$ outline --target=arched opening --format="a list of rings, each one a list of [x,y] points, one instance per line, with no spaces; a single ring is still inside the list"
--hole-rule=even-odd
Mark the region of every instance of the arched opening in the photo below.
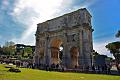
[[[63,46],[62,44],[59,48],[59,57],[61,62],[62,62],[63,56]]]
[[[73,47],[70,49],[71,61],[71,68],[77,68],[79,66],[78,61],[79,51],[77,47]]]
[[[54,65],[61,64],[62,60],[63,50],[62,42],[63,43],[61,39],[53,39],[51,43],[51,64],[56,64]]]

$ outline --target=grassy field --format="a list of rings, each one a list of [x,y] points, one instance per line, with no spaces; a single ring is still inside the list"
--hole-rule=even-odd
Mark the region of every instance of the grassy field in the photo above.
[[[5,65],[0,65],[0,80],[120,80],[120,76],[105,75],[95,74],[90,74],[76,73],[70,73],[64,72],[66,73],[62,72],[51,72],[39,70],[35,70],[31,69],[20,68],[20,69],[22,72],[20,73],[8,72],[8,68],[4,68]]]

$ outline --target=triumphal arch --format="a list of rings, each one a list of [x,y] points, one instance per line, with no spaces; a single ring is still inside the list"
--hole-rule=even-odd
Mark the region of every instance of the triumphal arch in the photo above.
[[[93,30],[91,24],[91,16],[89,12],[88,12],[86,8],[83,8],[76,11],[66,14],[65,14],[61,16],[47,21],[42,23],[37,24],[36,39],[36,44],[34,60],[35,64],[39,65],[40,66],[44,64],[46,64],[50,66],[53,64],[57,65],[58,64],[67,68],[82,68],[86,66],[91,66],[92,64],[92,56],[91,56],[93,48],[92,36],[92,32]]]

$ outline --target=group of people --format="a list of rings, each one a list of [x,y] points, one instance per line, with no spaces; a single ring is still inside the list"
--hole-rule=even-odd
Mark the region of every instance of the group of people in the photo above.
[[[12,63],[14,65],[16,65],[16,67],[32,68],[34,69],[37,68],[35,69],[40,69],[48,71],[65,71],[66,69],[67,68],[63,68],[65,67],[58,64],[54,64],[54,63],[50,65],[46,64],[37,64],[33,63],[30,61],[18,61],[14,62],[13,60],[13,62],[9,61],[0,61],[0,64],[4,64],[3,63],[7,64]],[[83,71],[87,73],[89,72],[96,73],[107,74],[111,74],[112,71],[111,70],[112,66],[108,64],[107,65],[106,64],[102,65],[92,65],[92,67],[86,66],[85,65]],[[80,70],[78,68],[75,69]]]
[[[95,73],[101,73],[110,74],[111,73],[110,68],[111,70],[111,66],[109,65],[105,65],[107,64],[103,65],[95,65],[97,66],[93,65],[92,67],[92,71]]]
[[[11,64],[16,65],[16,67],[31,68],[35,67],[34,66],[32,62],[30,61],[26,61],[14,60],[15,61],[9,60],[0,60],[0,64]]]
[[[22,61],[24,62],[20,61],[16,61],[16,67],[20,67],[27,68],[33,68],[33,63],[29,61]]]
[[[34,64],[34,68],[40,69],[48,71],[64,71],[64,69],[61,65],[57,64],[54,64],[54,63],[50,65],[46,64]]]

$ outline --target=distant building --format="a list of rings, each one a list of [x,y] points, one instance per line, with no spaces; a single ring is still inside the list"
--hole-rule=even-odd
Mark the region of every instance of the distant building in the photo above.
[[[98,65],[105,65],[106,63],[106,59],[104,59],[108,57],[105,55],[98,55],[95,59],[95,64]]]
[[[108,57],[105,55],[97,55],[95,59],[94,60],[94,64],[97,65],[103,66],[106,65],[111,65],[112,61],[112,58]]]

